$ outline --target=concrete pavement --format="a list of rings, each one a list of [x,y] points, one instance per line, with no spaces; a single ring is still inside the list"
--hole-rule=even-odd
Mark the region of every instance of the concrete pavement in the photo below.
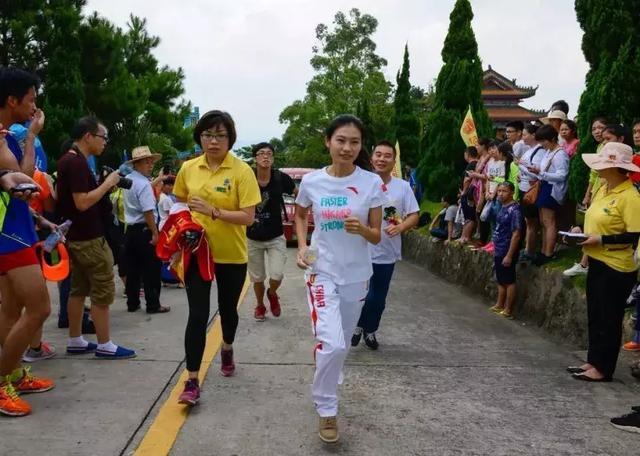
[[[362,345],[352,350],[345,369],[345,381],[341,389],[340,443],[329,447],[317,438],[317,421],[308,392],[313,373],[312,340],[302,275],[290,260],[282,292],[283,315],[278,319],[269,316],[265,323],[254,322],[252,289],[240,310],[241,320],[235,346],[237,373],[232,379],[218,376],[219,358],[215,359],[204,385],[201,404],[191,411],[173,446],[172,455],[313,455],[317,454],[372,455],[631,455],[640,452],[640,436],[619,431],[608,425],[608,418],[627,412],[630,405],[640,405],[640,383],[629,377],[625,361],[621,361],[613,384],[587,384],[573,380],[564,371],[565,365],[578,363],[582,353],[551,341],[543,333],[516,321],[507,321],[487,311],[487,304],[411,264],[403,263],[397,267],[379,337],[381,349],[374,353]],[[108,455],[133,454],[182,371],[184,325],[186,321],[186,297],[183,290],[164,289],[162,302],[172,306],[172,312],[165,315],[128,314],[122,297],[113,306],[114,341],[140,349],[137,360],[115,362],[62,356],[33,365],[34,372],[52,376],[59,383],[53,392],[28,397],[34,408],[34,415],[20,419],[0,419],[1,454],[50,455]],[[53,316],[44,335],[64,352],[65,332],[56,328]]]

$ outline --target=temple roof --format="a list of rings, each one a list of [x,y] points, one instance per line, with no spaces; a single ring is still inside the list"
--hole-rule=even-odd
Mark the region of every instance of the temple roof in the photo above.
[[[493,107],[487,107],[487,111],[489,116],[492,121],[497,122],[520,120],[524,122],[536,120],[546,115],[545,111],[538,111],[532,110],[516,105],[517,106]]]
[[[510,80],[496,71],[489,65],[488,69],[483,72],[483,83],[482,94],[483,98],[509,98],[522,99],[531,97],[535,95],[538,87],[539,86],[533,87],[520,86],[516,84],[516,79]]]

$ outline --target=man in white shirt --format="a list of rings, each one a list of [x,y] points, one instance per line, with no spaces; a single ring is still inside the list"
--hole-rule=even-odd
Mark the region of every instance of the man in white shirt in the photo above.
[[[128,311],[135,312],[140,308],[140,282],[142,278],[146,305],[146,312],[152,314],[169,312],[169,307],[161,306],[159,301],[161,286],[161,263],[155,253],[155,246],[158,239],[157,216],[157,202],[149,179],[155,162],[160,158],[161,154],[153,154],[147,146],[136,147],[132,152],[132,160],[126,163],[133,166],[134,171],[126,177],[132,181],[132,187],[124,191],[124,198],[125,220],[127,224],[125,246],[125,256],[127,275],[126,290]]]
[[[521,121],[513,121],[506,124],[506,137],[509,142],[512,146],[513,151],[513,155],[515,159],[520,159],[524,154],[528,148],[522,139],[523,132],[524,128],[524,123]]]
[[[386,298],[396,262],[401,259],[401,234],[417,225],[419,218],[419,205],[408,182],[392,176],[396,161],[396,151],[393,145],[387,141],[381,141],[375,148],[371,160],[374,170],[382,178],[384,195],[383,206],[382,239],[378,245],[369,245],[373,266],[373,274],[369,283],[369,291],[366,298],[357,327],[352,337],[351,346],[357,346],[363,334],[365,343],[369,348],[376,350],[379,345],[375,334],[378,329],[382,314],[385,307]]]

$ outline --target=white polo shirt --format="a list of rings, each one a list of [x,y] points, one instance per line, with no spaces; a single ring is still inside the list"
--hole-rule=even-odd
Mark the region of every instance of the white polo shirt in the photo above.
[[[157,210],[157,202],[151,184],[150,179],[137,171],[134,171],[126,177],[134,182],[131,188],[124,190],[124,198],[125,220],[128,225],[146,223],[144,216],[144,212],[153,211],[155,221],[158,217]]]

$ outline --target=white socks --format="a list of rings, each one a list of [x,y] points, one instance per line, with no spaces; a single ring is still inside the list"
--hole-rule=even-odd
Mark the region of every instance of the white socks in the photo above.
[[[88,343],[83,337],[84,336],[80,336],[78,337],[70,337],[68,342],[68,346],[71,347],[87,347]]]
[[[106,343],[102,344],[98,344],[97,349],[98,350],[104,352],[115,353],[117,350],[118,346],[115,344],[110,340]]]

